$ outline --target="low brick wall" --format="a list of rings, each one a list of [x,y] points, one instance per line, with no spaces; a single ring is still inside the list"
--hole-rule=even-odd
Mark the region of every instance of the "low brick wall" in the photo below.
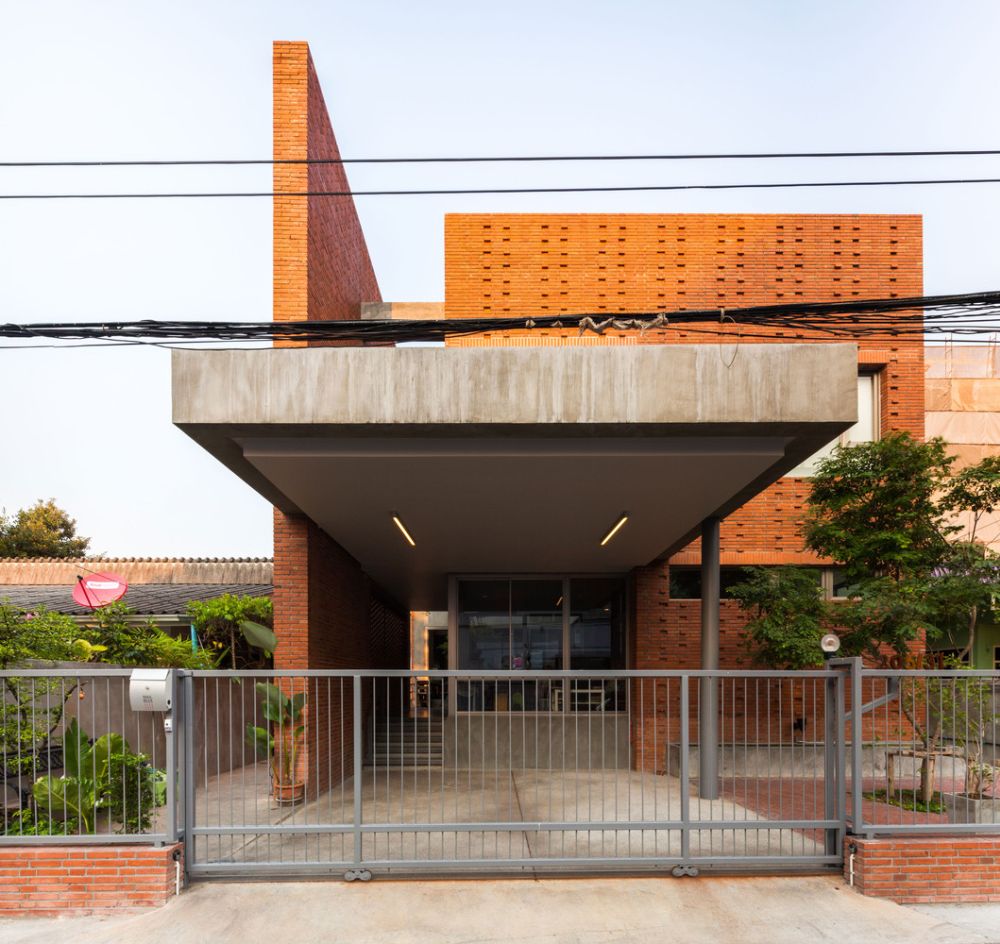
[[[901,837],[882,839],[865,839],[848,837],[845,847],[845,877],[848,872],[850,850],[854,847],[854,887],[865,896],[886,898],[905,904],[927,903],[1000,902],[1000,834],[991,836]]]
[[[174,851],[182,849],[182,844],[160,846],[124,845],[33,846],[0,846],[0,916],[50,916],[152,908],[163,905],[175,895],[176,877]]]

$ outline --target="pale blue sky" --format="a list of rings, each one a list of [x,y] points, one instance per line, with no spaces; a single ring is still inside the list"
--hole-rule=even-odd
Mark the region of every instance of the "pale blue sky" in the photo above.
[[[1000,8],[995,2],[545,2],[173,2],[0,2],[0,159],[76,159],[268,157],[271,144],[271,40],[308,39],[344,156],[974,148],[1000,148],[996,57]],[[170,425],[168,354],[162,350],[0,350],[3,456],[0,466],[0,504],[9,511],[51,495],[75,516],[97,551],[115,555],[261,555],[271,553],[270,506]],[[0,321],[270,318],[271,210],[268,201],[207,201],[0,203]],[[1000,185],[963,188],[363,199],[359,208],[383,295],[388,300],[434,300],[442,298],[442,214],[457,211],[913,212],[925,215],[926,290],[933,293],[998,288]],[[1000,175],[1000,158],[990,159],[658,165],[652,164],[350,169],[352,185],[529,185]],[[269,188],[269,168],[208,170],[0,171],[0,191]]]

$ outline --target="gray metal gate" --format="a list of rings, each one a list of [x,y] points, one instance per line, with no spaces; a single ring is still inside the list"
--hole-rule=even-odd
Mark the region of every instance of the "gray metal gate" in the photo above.
[[[184,803],[186,859],[191,875],[343,874],[348,880],[386,873],[496,873],[672,870],[677,875],[712,869],[769,871],[840,868],[846,813],[844,731],[844,674],[840,671],[782,672],[773,671],[465,672],[292,671],[183,673]],[[717,703],[717,778],[703,784],[697,739],[703,704]]]

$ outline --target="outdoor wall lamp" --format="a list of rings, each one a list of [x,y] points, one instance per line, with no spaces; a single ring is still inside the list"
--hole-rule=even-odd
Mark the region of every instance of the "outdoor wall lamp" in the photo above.
[[[415,542],[396,511],[391,513],[392,520],[410,546],[415,548]]]
[[[600,546],[603,547],[609,542],[628,520],[628,513],[623,511],[617,521],[605,535],[600,542]]]

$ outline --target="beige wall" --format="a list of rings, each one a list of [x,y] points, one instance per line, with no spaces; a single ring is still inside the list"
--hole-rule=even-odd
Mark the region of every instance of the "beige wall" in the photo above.
[[[928,346],[925,352],[926,377],[925,386],[926,414],[925,427],[927,437],[940,436],[949,442],[952,454],[957,455],[956,470],[976,463],[987,456],[1000,455],[1000,344]],[[1000,550],[1000,512],[980,519],[975,535],[995,549]],[[967,516],[955,520],[966,529],[964,536],[968,536],[971,520]]]

